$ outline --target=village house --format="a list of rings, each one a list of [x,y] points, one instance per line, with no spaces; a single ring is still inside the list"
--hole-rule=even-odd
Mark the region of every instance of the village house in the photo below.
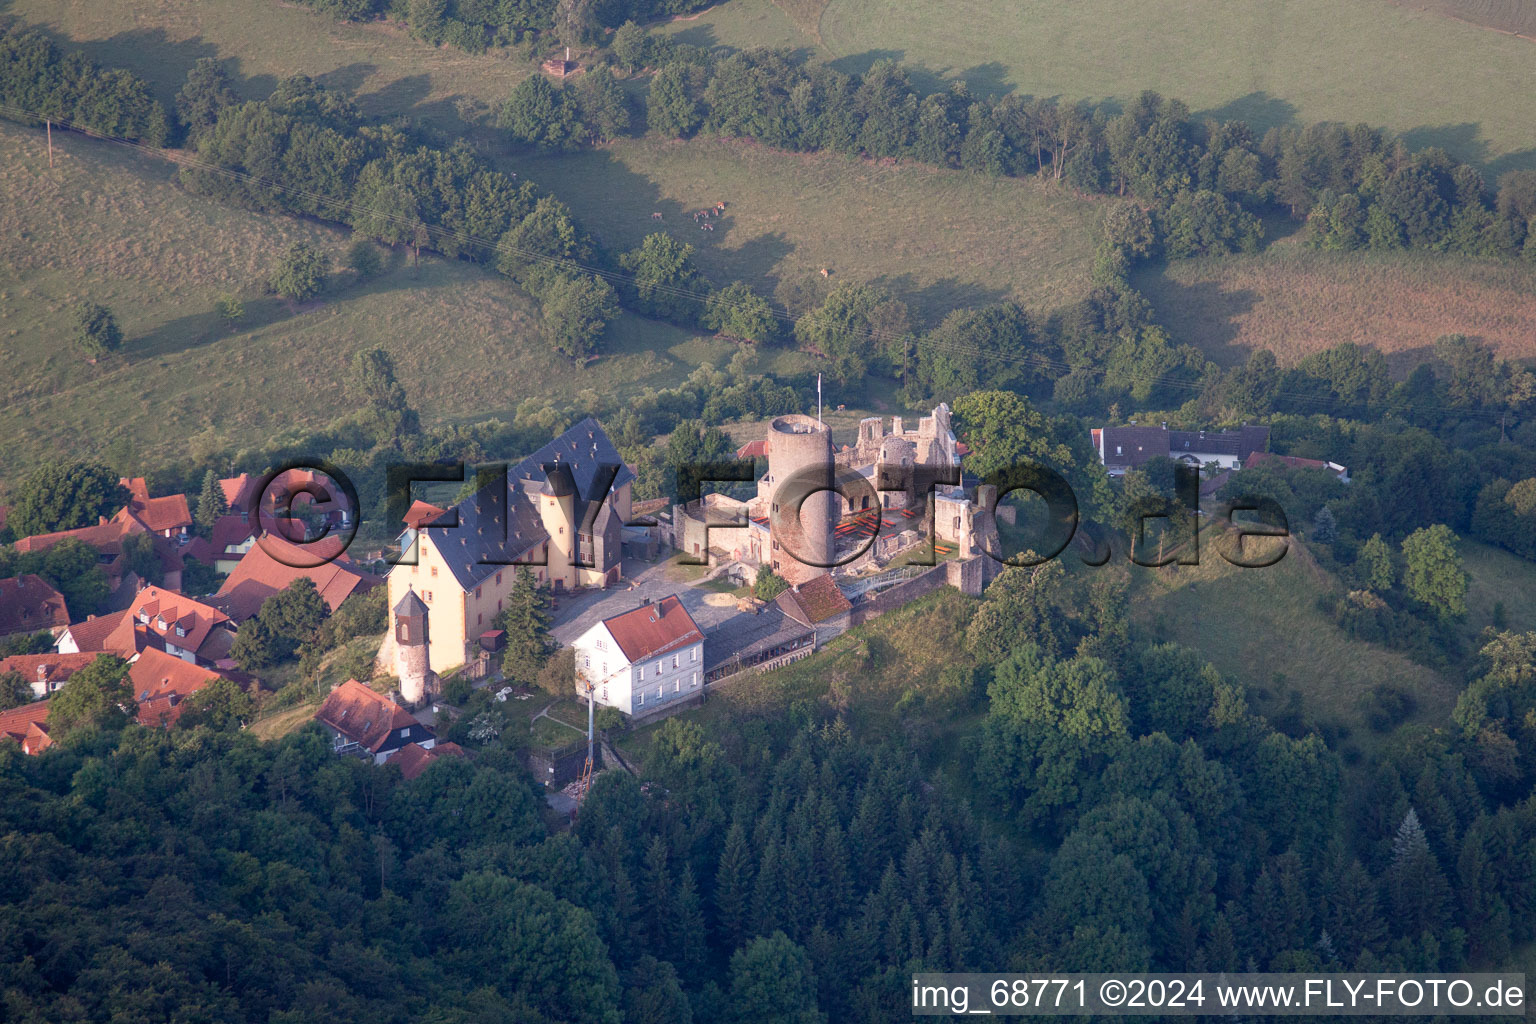
[[[129,676],[138,706],[137,722],[148,727],[171,727],[180,717],[185,699],[220,677],[219,673],[155,649],[144,650],[130,668]]]
[[[90,664],[97,657],[96,653],[45,653],[41,654],[14,655],[0,659],[0,674],[15,671],[30,683],[34,697],[38,699],[46,698],[64,684],[76,672]]]
[[[849,629],[851,621],[852,604],[829,575],[823,575],[790,587],[775,598],[775,604],[793,621],[813,629],[818,646]]]
[[[69,614],[64,596],[42,578],[34,574],[25,574],[20,576],[0,580],[0,637],[46,632],[56,637],[69,625]]]
[[[110,519],[102,517],[97,525],[21,538],[12,546],[19,553],[33,553],[43,551],[67,540],[76,540],[93,548],[98,552],[100,566],[106,575],[111,593],[107,606],[117,610],[125,607],[145,582],[126,565],[123,556],[123,543],[130,536],[145,534],[150,535],[152,548],[159,562],[164,586],[172,590],[180,590],[183,564],[178,543],[150,529],[130,507],[126,506]]]
[[[444,757],[463,757],[468,756],[463,748],[453,742],[445,742],[425,747],[418,743],[411,742],[397,750],[385,762],[399,767],[403,777],[408,782],[422,775],[434,761]]]
[[[130,491],[130,499],[127,509],[149,532],[173,540],[185,540],[193,523],[186,496],[179,494],[151,498],[144,477],[133,478],[121,478],[119,483]]]
[[[1321,469],[1328,472],[1344,483],[1350,483],[1348,468],[1336,462],[1275,454],[1265,451],[1254,453],[1247,461],[1244,468],[1257,468],[1265,465],[1276,466],[1283,466],[1290,469]]]
[[[159,642],[153,645],[154,649],[191,663],[210,665],[228,657],[235,637],[235,627],[229,616],[217,609],[187,596],[158,587],[150,586],[141,590],[125,613],[133,622],[158,638]]]
[[[1096,428],[1090,431],[1093,445],[1109,476],[1121,476],[1128,470],[1138,468],[1154,458],[1169,458],[1187,465],[1200,467],[1215,466],[1219,470],[1241,469],[1255,452],[1267,451],[1270,431],[1268,426],[1244,426],[1239,429],[1215,432],[1201,431],[1169,430],[1166,424],[1158,427],[1132,425]]]
[[[184,558],[193,558],[221,574],[229,575],[256,543],[255,532],[246,519],[238,515],[222,515],[216,520],[208,537],[196,537],[187,544],[183,552]]]
[[[267,532],[255,541],[223,583],[213,601],[238,623],[256,615],[264,601],[303,577],[312,580],[330,612],[334,612],[348,597],[368,590],[380,583],[379,578],[361,569],[343,554],[339,537],[313,543],[300,545]]]
[[[584,698],[590,685],[596,702],[635,717],[649,716],[702,693],[704,635],[676,594],[596,623],[573,642],[578,695]]]
[[[473,648],[482,634],[493,629],[521,565],[557,596],[578,588],[611,586],[622,578],[623,524],[632,517],[631,486],[635,477],[595,419],[586,418],[508,471],[505,486],[496,480],[447,511],[420,501],[412,506],[399,540],[402,559],[388,573],[389,605],[394,610],[411,590],[431,610],[429,668],[440,676],[477,656]],[[394,620],[377,659],[385,671],[393,671],[397,660]]]
[[[160,636],[138,621],[132,611],[126,609],[98,616],[90,616],[84,621],[71,624],[60,637],[56,645],[56,651],[61,654],[89,654],[110,653],[131,661],[143,651],[154,648],[163,649],[164,645]]]
[[[435,737],[432,731],[394,701],[376,692],[355,679],[349,679],[331,691],[314,717],[331,733],[333,752],[339,755],[369,756],[375,764],[382,764],[396,751],[412,743],[430,751],[435,745]]]
[[[20,744],[24,754],[35,756],[51,745],[46,723],[49,701],[40,700],[0,713],[0,739],[8,739]]]

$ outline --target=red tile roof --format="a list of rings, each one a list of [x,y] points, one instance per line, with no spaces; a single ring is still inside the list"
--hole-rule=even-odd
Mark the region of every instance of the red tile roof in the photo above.
[[[350,679],[331,691],[315,715],[315,719],[376,754],[381,749],[395,730],[408,728],[419,723],[412,715],[399,705],[354,679]]]
[[[337,560],[315,565],[316,560],[327,552],[339,550],[339,539],[328,538],[320,543],[300,546],[270,534],[264,534],[242,558],[217,592],[221,604],[235,620],[242,621],[254,616],[266,599],[301,578],[311,579],[332,612],[351,594],[369,589],[380,582],[378,578],[359,569],[343,556]]]
[[[49,690],[66,681],[74,673],[95,660],[96,653],[70,653],[64,654],[53,652],[41,654],[15,655],[0,659],[0,674],[13,671],[18,672],[30,683],[44,682]]]
[[[261,479],[248,473],[242,473],[237,477],[220,479],[219,484],[227,507],[236,514],[248,514],[256,496],[255,490]]]
[[[444,514],[446,510],[427,502],[418,499],[411,505],[403,519],[404,524],[411,529],[419,529],[424,523],[429,523]]]
[[[212,565],[216,560],[237,557],[231,550],[244,544],[253,534],[252,527],[239,515],[224,515],[217,519],[208,538],[198,537],[189,542],[184,550],[185,555],[195,558],[206,565]]]
[[[192,519],[185,494],[177,494],[151,498],[144,477],[134,478],[123,478],[118,481],[130,491],[131,499],[128,507],[144,524],[151,532],[162,533],[167,530],[177,529],[192,526]]]
[[[431,749],[424,748],[420,744],[413,742],[401,748],[390,756],[386,763],[398,765],[405,780],[412,780],[420,776],[433,761],[445,756],[467,757],[465,751],[456,744],[449,742],[437,744]]]
[[[69,614],[63,596],[47,582],[35,574],[25,574],[20,576],[0,580],[0,636],[50,630],[68,625]]]
[[[228,637],[215,636],[216,631],[229,632],[231,625],[229,616],[213,607],[181,594],[149,585],[137,593],[127,611],[135,623],[159,637],[162,643],[193,651],[211,661],[226,654]]]
[[[830,575],[824,574],[790,588],[780,595],[780,605],[787,613],[808,625],[815,625],[851,610],[851,604]]]
[[[150,533],[155,550],[166,572],[179,571],[183,565],[175,544],[152,530],[126,505],[109,520],[104,518],[96,525],[22,538],[13,547],[20,553],[31,553],[45,550],[65,540],[77,540],[95,549],[109,558],[103,567],[109,576],[115,579],[121,574],[117,559],[121,556],[123,539],[133,534]]]
[[[767,441],[763,439],[756,439],[742,445],[737,449],[736,456],[739,459],[767,457]]]
[[[158,650],[148,649],[141,654],[128,671],[138,705],[138,722],[147,726],[170,726],[180,717],[183,700],[219,677],[219,673],[198,666]]]
[[[602,621],[628,660],[633,663],[668,651],[702,641],[704,635],[675,594],[654,603],[643,605],[629,612]]]
[[[44,700],[34,702],[0,713],[0,738],[8,739],[21,743],[24,753],[35,755],[51,744],[46,727],[49,701]]]

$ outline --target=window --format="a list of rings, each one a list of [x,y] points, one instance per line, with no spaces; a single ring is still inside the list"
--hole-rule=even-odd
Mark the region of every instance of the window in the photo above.
[[[399,730],[399,737],[402,739],[406,739],[409,733],[409,728],[403,728]]]
[[[643,706],[645,702],[645,696],[643,692],[636,694],[636,706]]]
[[[1117,455],[1123,455],[1123,447],[1118,445],[1117,445],[1115,450]]]
[[[178,637],[186,637],[187,633],[186,628],[180,625],[177,625],[175,632]]]
[[[605,650],[605,641],[601,639],[597,639],[595,646],[600,650]]]
[[[477,613],[477,625],[483,624],[483,613]]]
[[[674,693],[680,692],[680,678],[674,681]]]
[[[482,594],[482,587],[477,587],[475,591],[475,596],[477,600],[481,598]]]
[[[699,646],[694,646],[691,651],[690,661],[696,663],[699,658]]]
[[[497,604],[497,613],[501,612],[503,607],[503,603],[502,599],[498,599]]]
[[[497,572],[495,579],[496,584],[499,585],[502,583],[502,572]]]
[[[433,596],[431,591],[423,591],[423,597],[424,601],[429,603],[433,600]]]
[[[679,666],[679,655],[675,653],[672,657],[672,667],[675,671]]]
[[[645,670],[644,666],[637,666],[637,679],[643,681],[645,677]]]
[[[698,672],[694,671],[692,679],[692,686],[696,688],[699,684],[700,677]]]
[[[437,567],[434,565],[430,567],[430,576],[434,578],[437,576]]]

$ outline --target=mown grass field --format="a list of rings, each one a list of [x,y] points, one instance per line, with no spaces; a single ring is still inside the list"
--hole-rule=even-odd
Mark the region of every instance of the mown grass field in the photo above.
[[[1223,365],[1242,363],[1258,347],[1273,351],[1282,365],[1291,365],[1313,352],[1347,341],[1371,345],[1385,352],[1394,374],[1403,376],[1430,355],[1435,339],[1454,332],[1485,339],[1506,359],[1536,358],[1536,266],[1404,253],[1329,254],[1304,249],[1288,238],[1258,255],[1181,260],[1137,275],[1135,284],[1153,304],[1159,318],[1177,339],[1199,346],[1209,358]]]
[[[1123,101],[1148,88],[1182,99],[1196,112],[1247,119],[1261,129],[1293,121],[1365,122],[1407,134],[1416,145],[1438,145],[1493,170],[1536,163],[1536,126],[1527,115],[1536,87],[1536,57],[1530,41],[1387,0],[1147,0],[1133,5],[1107,0],[913,3],[893,0],[733,0],[692,21],[668,27],[695,42],[742,46],[776,42],[786,26],[798,30],[800,47],[847,70],[861,70],[878,57],[893,57],[928,71],[930,86],[945,78],[962,77],[978,90]],[[1504,0],[1465,0],[1454,7],[1508,7]]]
[[[1268,568],[1240,569],[1223,560],[1209,536],[1202,541],[1200,565],[1164,570],[1131,567],[1133,618],[1150,636],[1183,644],[1201,652],[1219,670],[1246,683],[1255,710],[1266,715],[1284,711],[1290,691],[1300,691],[1305,712],[1314,722],[1345,726],[1361,746],[1371,743],[1363,702],[1374,686],[1385,683],[1413,693],[1418,705],[1417,720],[1434,727],[1446,724],[1459,687],[1396,651],[1355,640],[1338,628],[1317,606],[1317,596],[1337,589],[1337,580],[1320,568],[1297,541],[1281,562]]]
[[[320,426],[346,410],[340,380],[355,350],[377,346],[391,352],[410,400],[430,420],[508,416],[528,396],[573,402],[584,389],[617,396],[678,383],[701,361],[727,362],[735,346],[625,315],[609,329],[601,359],[581,370],[549,349],[530,300],[502,277],[464,263],[427,259],[417,268],[400,255],[387,273],[360,286],[341,273],[328,293],[298,309],[262,291],[270,266],[286,245],[302,238],[339,255],[348,243],[347,233],[287,217],[260,215],[187,194],[175,185],[170,164],[81,136],[55,134],[56,167],[50,172],[41,133],[0,124],[0,348],[7,366],[7,400],[0,408],[0,478],[8,478],[60,453],[98,453],[117,437],[129,437],[145,466],[185,457],[194,436],[208,430],[215,449],[256,447],[277,430]],[[123,351],[92,367],[68,342],[70,305],[86,297],[113,309],[127,335]],[[212,311],[221,293],[238,294],[246,305],[246,319],[232,329]]]
[[[823,266],[831,272],[828,281],[885,282],[921,317],[935,321],[950,309],[1013,297],[1039,309],[1082,296],[1088,288],[1097,205],[1037,181],[988,178],[912,165],[899,166],[829,154],[784,154],[750,142],[699,139],[685,142],[638,139],[572,155],[525,158],[521,163],[535,180],[550,184],[611,249],[624,250],[660,227],[698,248],[700,265],[718,281],[745,280],[767,294],[782,284],[820,283]],[[721,200],[729,205],[713,231],[701,230],[689,214]]]

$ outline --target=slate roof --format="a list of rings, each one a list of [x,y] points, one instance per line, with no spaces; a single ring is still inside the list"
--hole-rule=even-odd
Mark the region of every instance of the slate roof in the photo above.
[[[350,679],[330,692],[314,718],[376,754],[397,730],[421,724],[404,708],[355,679]]]
[[[588,500],[602,466],[617,466],[617,473],[609,487],[610,491],[637,479],[595,418],[586,417],[551,442],[527,457],[509,470],[509,481],[516,488],[542,488],[546,479],[543,464],[558,462],[569,469],[576,491],[576,521],[587,525],[592,515]],[[599,501],[606,499],[606,493],[597,497]]]
[[[628,660],[633,663],[703,641],[703,634],[676,594],[656,602],[643,605],[628,612],[606,619],[602,622]]]
[[[549,539],[541,517],[530,501],[516,487],[509,476],[506,500],[498,503],[492,490],[499,485],[494,482],[457,505],[458,521],[456,526],[425,526],[423,530],[463,590],[470,590],[498,571],[518,561],[528,562],[534,549]]]
[[[51,585],[35,574],[25,574],[0,581],[0,636],[49,630],[68,625],[69,616],[64,597]]]
[[[756,614],[745,613],[735,616],[714,629],[705,637],[703,656],[705,672],[708,674],[739,657],[748,662],[758,653],[787,643],[794,639],[812,636],[811,628],[792,619],[776,604],[769,604]]]
[[[1223,455],[1245,460],[1255,452],[1267,449],[1270,429],[1266,426],[1244,426],[1238,430],[1217,432],[1172,430],[1162,427],[1138,426],[1109,427],[1094,431],[1094,439],[1107,467],[1136,468],[1157,457],[1178,458],[1183,455]]]
[[[458,526],[421,526],[462,589],[471,589],[506,565],[529,561],[535,548],[549,539],[541,517],[529,497],[543,491],[548,479],[543,465],[558,462],[569,471],[569,482],[575,486],[575,516],[583,533],[591,528],[599,506],[608,509],[606,492],[596,502],[588,500],[602,466],[618,466],[610,491],[636,479],[594,417],[587,417],[508,470],[505,506],[495,500],[494,482],[457,505]],[[407,524],[419,507],[427,503],[417,502],[407,514]],[[500,522],[504,506],[506,523]]]

